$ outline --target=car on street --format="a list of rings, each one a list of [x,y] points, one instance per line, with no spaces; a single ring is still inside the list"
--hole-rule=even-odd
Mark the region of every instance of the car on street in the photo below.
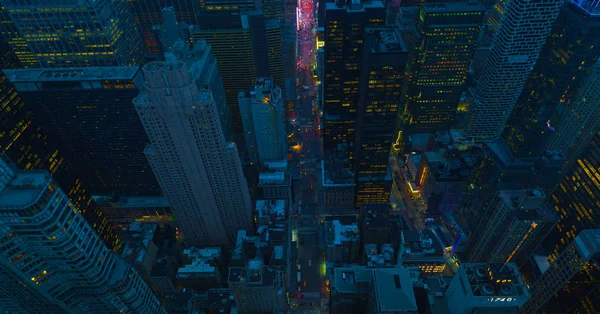
[[[312,260],[309,260],[308,262],[308,266],[312,266]]]

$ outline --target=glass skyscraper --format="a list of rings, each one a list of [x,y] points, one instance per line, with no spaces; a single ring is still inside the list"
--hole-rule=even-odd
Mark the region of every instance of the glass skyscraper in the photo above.
[[[28,67],[108,66],[120,65],[125,66],[140,64],[143,56],[142,43],[128,2],[107,0],[89,1],[67,0],[1,0],[5,12],[0,14],[2,33],[23,66]],[[38,61],[33,63],[33,58]]]
[[[573,1],[567,1],[563,7],[543,47],[538,60],[508,121],[503,134],[515,155],[520,156],[535,156],[540,155],[547,143],[548,138],[558,132],[562,123],[570,123],[570,119],[561,117],[573,111],[573,102],[584,81],[589,75],[600,54],[600,9],[594,10],[583,3],[579,4]]]
[[[491,141],[499,138],[506,122],[517,102],[526,81],[537,60],[542,47],[563,4],[561,0],[540,1],[536,0],[515,0],[506,3],[499,25],[494,37],[490,50],[483,67],[476,87],[473,92],[473,99],[469,107],[464,127],[466,135],[477,141]]]
[[[116,236],[107,220],[102,214],[100,209],[92,199],[83,175],[88,171],[83,164],[69,158],[68,154],[59,149],[58,139],[54,138],[35,121],[32,111],[26,106],[14,87],[0,71],[0,103],[3,109],[0,113],[0,152],[5,154],[16,163],[19,168],[25,170],[47,170],[78,208],[85,219],[93,228],[108,247],[112,248],[118,241]]]
[[[326,3],[325,18],[324,75],[323,81],[324,95],[324,116],[323,145],[324,150],[329,152],[338,151],[343,153],[352,158],[355,137],[361,61],[366,27],[384,26],[385,18],[385,9],[381,1],[362,4],[358,1],[354,1],[350,4]]]
[[[414,39],[415,54],[410,71],[410,81],[407,92],[407,107],[409,115],[409,131],[414,132],[434,131],[449,128],[455,117],[459,101],[463,92],[463,87],[476,46],[485,11],[485,7],[476,1],[475,3],[455,3],[423,4],[420,8],[420,16],[417,26],[418,31]]]
[[[58,148],[72,160],[76,160],[87,168],[80,174],[93,194],[109,194],[116,192],[128,195],[160,195],[161,191],[142,150],[150,143],[132,103],[144,86],[141,72],[138,66],[124,67],[109,67],[37,69],[17,70],[4,70],[24,100],[26,108],[32,112],[36,121],[54,138],[58,140]]]

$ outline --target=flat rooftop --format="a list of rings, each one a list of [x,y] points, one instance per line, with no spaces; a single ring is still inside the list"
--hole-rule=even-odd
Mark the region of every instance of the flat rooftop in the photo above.
[[[321,168],[322,174],[323,186],[333,185],[350,186],[355,186],[355,176],[353,171],[349,167],[349,160],[331,159],[326,159],[321,161]]]
[[[259,218],[267,216],[285,216],[285,210],[286,200],[256,200],[256,210]]]
[[[339,293],[368,293],[370,290],[370,285],[373,279],[372,273],[372,269],[368,269],[364,266],[356,266],[352,267],[338,267],[334,268],[335,277],[334,280],[334,285],[333,289]]]
[[[486,11],[485,6],[478,2],[476,3],[462,3],[459,2],[455,3],[424,3],[421,5],[424,11],[428,13],[451,12],[461,12]]]
[[[550,205],[546,201],[546,195],[542,190],[536,189],[530,189],[526,190],[503,190],[498,192],[498,196],[507,207],[513,209],[513,213],[519,220],[535,220],[539,219],[548,220],[554,220],[557,218],[554,210],[552,210]]]
[[[340,245],[344,242],[353,241],[357,241],[359,237],[359,229],[358,224],[354,223],[345,225],[338,220],[334,220],[331,222],[332,234],[333,236],[329,238],[328,244],[333,245]]]
[[[34,203],[46,189],[52,179],[47,171],[40,170],[38,171],[24,171],[16,173],[10,182],[0,194],[0,209],[17,209],[27,207]]]
[[[406,46],[399,33],[396,32],[394,28],[367,28],[367,36],[373,37],[376,40],[373,40],[369,48],[372,53],[400,52],[407,52]]]
[[[139,71],[139,67],[135,66],[113,66],[111,67],[93,67],[87,68],[83,67],[69,68],[37,69],[3,69],[4,73],[12,83],[38,82],[88,81],[111,80],[132,80]]]
[[[262,171],[259,175],[259,184],[267,184],[265,185],[274,184],[284,184],[285,182],[285,173],[283,172],[270,172],[266,173]]]
[[[374,285],[376,290],[378,307],[380,311],[385,313],[389,312],[418,311],[410,275],[410,271],[405,268],[381,268],[373,271]]]
[[[458,276],[466,276],[460,281],[468,285],[472,295],[478,297],[501,296],[507,297],[512,296],[530,296],[529,290],[523,280],[523,277],[515,263],[464,263],[459,267],[464,268],[464,272],[459,271]]]

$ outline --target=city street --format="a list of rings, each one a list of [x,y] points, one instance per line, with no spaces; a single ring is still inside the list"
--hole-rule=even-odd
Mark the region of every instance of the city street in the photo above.
[[[314,31],[315,23],[313,1],[309,0],[299,0],[298,21],[297,81],[296,123],[295,134],[300,147],[296,152],[295,162],[299,173],[299,180],[296,199],[299,200],[295,207],[297,218],[293,223],[297,231],[297,273],[297,296],[298,310],[307,313],[319,313],[321,308],[322,270],[324,263],[320,248],[319,237],[320,223],[317,210],[318,196],[318,180],[320,172],[320,148],[317,115],[314,105],[316,94],[316,87],[312,72],[315,61],[315,36]]]

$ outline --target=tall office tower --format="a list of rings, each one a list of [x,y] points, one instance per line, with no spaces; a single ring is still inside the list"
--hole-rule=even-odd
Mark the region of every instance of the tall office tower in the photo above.
[[[284,22],[285,14],[285,0],[260,0],[260,8],[262,9],[265,19],[274,19],[279,21],[282,23]]]
[[[168,8],[172,11],[178,21],[192,25],[198,24],[198,16],[200,12],[203,1],[185,0],[179,0],[175,1],[169,0],[131,0],[128,1],[134,16],[136,25],[141,36],[142,41],[145,47],[146,54],[151,57],[161,57],[163,52],[160,46],[159,38],[153,28],[154,27],[162,24],[164,20],[163,9]]]
[[[547,202],[545,194],[542,190],[502,190],[497,192],[488,205],[486,213],[472,236],[472,244],[469,250],[469,262],[481,262],[502,263],[513,262],[522,265],[555,225],[557,218],[551,207]]]
[[[58,148],[69,159],[85,165],[86,171],[80,174],[83,181],[87,183],[91,193],[98,194],[109,194],[113,192],[120,192],[129,195],[160,195],[160,188],[143,153],[144,148],[149,142],[136,112],[130,102],[139,94],[143,84],[142,74],[138,66],[124,67],[58,68],[49,69],[5,70],[5,74],[23,98],[27,108],[32,111],[34,119],[54,138],[58,140]]]
[[[578,159],[595,135],[600,129],[600,107],[596,104],[600,103],[600,61],[597,61],[591,72],[582,85],[577,95],[562,116],[559,122],[551,133],[548,140],[547,148],[561,151],[565,156],[569,165]]]
[[[356,141],[356,160],[357,186],[356,199],[357,205],[369,203],[388,203],[392,182],[387,166],[389,162],[390,149],[395,138],[396,122],[398,115],[398,109],[401,102],[401,92],[405,78],[404,73],[409,58],[407,49],[397,28],[368,28],[366,32],[365,45],[361,62],[361,73],[359,89],[358,114]]]
[[[122,1],[98,0],[100,1],[83,2],[76,0],[36,0],[32,1],[2,0],[6,15],[11,20],[0,23],[4,35],[24,67],[34,67],[125,66],[139,65],[143,56],[142,45],[128,2]],[[32,55],[38,61],[34,63],[31,59]]]
[[[407,92],[407,109],[410,119],[409,126],[410,132],[423,132],[440,130],[449,128],[454,119],[463,90],[463,85],[465,81],[474,52],[485,12],[485,7],[478,2],[471,3],[456,3],[422,4],[420,10],[420,18],[417,24],[418,32],[414,39],[416,50],[410,71],[410,81]]]
[[[207,89],[211,91],[218,111],[221,125],[226,141],[233,141],[233,134],[230,111],[226,101],[222,78],[220,74],[216,59],[212,52],[212,47],[203,40],[197,40],[191,49],[185,41],[177,41],[173,46],[171,50],[165,54],[167,60],[179,60],[184,62],[190,74],[195,81],[198,89]]]
[[[552,197],[555,201],[555,206],[556,212],[560,214],[560,218],[554,231],[550,233],[547,242],[548,251],[550,252],[550,261],[554,260],[563,249],[565,245],[574,240],[579,231],[586,229],[592,229],[597,227],[600,220],[600,213],[598,210],[598,195],[600,195],[600,131],[594,137],[593,141],[587,149],[578,159],[573,161],[573,165],[564,178],[555,190]]]
[[[562,249],[558,256],[547,268],[543,273],[530,287],[531,297],[525,306],[523,313],[531,314],[538,313],[598,313],[600,309],[600,288],[597,281],[600,276],[600,229],[586,229],[580,231],[576,238]]]
[[[106,247],[81,214],[81,210],[58,185],[47,170],[21,171],[5,157],[0,162],[0,238],[0,306],[7,304],[18,313],[100,313],[134,312],[139,313],[166,313],[157,299],[135,270]]]
[[[291,79],[295,82],[296,74],[297,42],[297,0],[284,0],[285,11],[284,12],[284,17],[282,27],[283,48],[284,66],[284,77],[287,79]]]
[[[507,2],[497,30],[492,43],[489,55],[486,60],[481,72],[479,81],[473,92],[473,100],[469,107],[465,122],[465,134],[477,141],[491,141],[499,137],[510,114],[517,101],[531,70],[537,61],[541,48],[547,37],[563,3],[559,0],[540,2],[536,0],[518,0]]]
[[[385,14],[385,9],[382,2],[378,0],[363,4],[359,0],[355,0],[348,4],[326,3],[325,16],[325,40],[324,53],[325,63],[323,83],[324,93],[324,127],[323,142],[324,150],[330,152],[337,151],[345,153],[349,159],[353,158],[353,148],[357,119],[357,109],[359,97],[360,64],[363,53],[363,45],[365,33],[365,28],[384,26]]]
[[[34,120],[32,110],[23,101],[13,86],[2,72],[0,72],[0,102],[5,107],[0,113],[0,129],[6,132],[0,134],[0,152],[11,158],[23,170],[47,170],[58,183],[63,191],[68,191],[69,197],[80,210],[83,216],[110,249],[118,242],[117,238],[106,218],[102,214],[100,209],[92,199],[87,187],[87,182],[83,181],[84,174],[88,171],[82,163],[77,160],[73,160],[59,148],[58,140],[49,136],[49,132],[45,130]]]
[[[556,22],[542,49],[540,56],[507,123],[503,134],[515,154],[521,156],[539,155],[545,148],[548,138],[556,133],[562,132],[560,123],[570,121],[562,114],[568,114],[574,110],[574,100],[583,86],[584,81],[591,71],[600,53],[600,8],[593,9],[590,3],[577,3],[573,1],[567,1],[561,10]]]
[[[158,38],[158,47],[161,51],[161,55],[173,49],[173,46],[180,41],[185,41],[189,46],[190,42],[190,25],[177,19],[177,15],[173,7],[166,7],[161,12],[163,21],[160,25],[155,25],[152,29]]]
[[[146,148],[145,153],[164,193],[171,206],[185,237],[189,243],[206,246],[234,243],[238,229],[252,230],[252,209],[247,185],[235,145],[225,141],[212,93],[206,90],[199,90],[182,61],[174,63],[150,62],[143,67],[146,91],[142,92],[133,102],[152,144]]]
[[[269,78],[258,78],[250,91],[240,92],[238,99],[244,130],[245,139],[247,147],[249,161],[252,163],[258,163],[263,164],[267,161],[273,161],[286,159],[287,147],[287,134],[285,126],[285,108],[281,88],[275,85],[273,79]]]
[[[281,27],[280,23],[275,20],[265,21],[263,14],[260,10],[237,12],[208,12],[204,14],[203,21],[199,27],[192,30],[193,41],[204,40],[212,47],[212,51],[217,60],[220,72],[222,76],[227,102],[230,108],[234,133],[242,135],[243,131],[241,118],[237,101],[238,93],[252,85],[257,77],[271,77],[275,80],[275,84],[283,88],[284,84]]]

